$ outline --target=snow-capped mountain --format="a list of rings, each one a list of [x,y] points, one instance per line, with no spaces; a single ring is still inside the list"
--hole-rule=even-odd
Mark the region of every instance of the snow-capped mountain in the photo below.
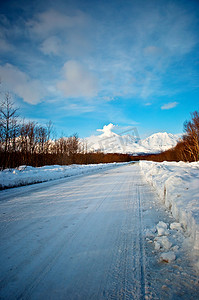
[[[162,133],[158,132],[160,133],[156,133],[141,141],[142,146],[146,147],[148,149],[154,149],[157,151],[164,151],[169,149],[170,148],[174,147],[179,139],[179,136],[177,135],[172,135],[174,134],[164,132]]]
[[[141,141],[135,134],[127,134],[121,135],[117,134],[112,131],[115,126],[111,123],[108,125],[106,125],[101,129],[96,130],[103,133],[101,135],[95,136],[94,135],[84,139],[83,142],[88,151],[101,151],[107,153],[130,153],[134,154],[153,153],[157,153],[168,149],[174,147],[179,139],[179,135],[174,135],[166,132],[162,133],[156,133]]]

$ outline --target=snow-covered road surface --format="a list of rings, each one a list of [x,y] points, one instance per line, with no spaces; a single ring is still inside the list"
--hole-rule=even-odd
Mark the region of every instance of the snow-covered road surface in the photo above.
[[[169,227],[175,221],[161,204],[153,190],[142,177],[139,164],[132,164],[100,172],[96,174],[71,178],[24,187],[17,188],[0,192],[1,230],[0,264],[1,270],[0,293],[0,299],[165,299],[197,299],[199,292],[198,279],[188,253],[188,248],[184,246],[184,236],[182,230],[171,229],[161,237],[163,244],[154,229],[158,223]],[[173,260],[168,263],[163,261],[162,256],[167,252],[174,254]],[[157,243],[161,244],[161,248],[155,247]]]

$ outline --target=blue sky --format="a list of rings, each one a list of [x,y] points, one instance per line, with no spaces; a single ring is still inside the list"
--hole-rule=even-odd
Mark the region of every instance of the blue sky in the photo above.
[[[109,1],[85,0],[60,1],[43,0],[28,1],[0,0],[0,67],[1,91],[9,91],[13,94],[16,104],[20,109],[20,115],[43,125],[51,119],[58,134],[70,135],[77,132],[80,137],[85,137],[95,133],[96,129],[112,123],[123,128],[127,126],[137,127],[142,138],[156,132],[163,131],[174,133],[180,133],[183,129],[183,122],[191,117],[189,113],[199,109],[199,1],[139,0],[119,0]]]

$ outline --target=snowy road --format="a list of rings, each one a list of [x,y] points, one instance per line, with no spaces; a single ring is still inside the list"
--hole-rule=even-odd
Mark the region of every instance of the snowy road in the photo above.
[[[158,258],[160,253],[154,249],[154,244],[151,237],[147,237],[146,233],[154,228],[159,221],[170,223],[174,222],[172,216],[162,206],[151,187],[142,178],[138,163],[100,172],[96,174],[76,177],[30,186],[17,188],[0,192],[1,232],[0,263],[1,270],[0,293],[0,299],[123,299],[197,299],[199,291],[197,276],[192,267],[187,248],[183,246],[184,239],[182,232],[170,231],[170,239],[176,248],[176,259],[170,263],[160,262]]]

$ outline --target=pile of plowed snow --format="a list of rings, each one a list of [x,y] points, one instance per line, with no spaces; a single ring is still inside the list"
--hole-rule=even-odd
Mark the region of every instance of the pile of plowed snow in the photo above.
[[[104,169],[106,169],[125,164],[127,163],[108,163],[106,164],[101,164],[79,165],[70,165],[66,166],[54,165],[41,167],[21,166],[15,169],[7,169],[0,172],[0,189],[4,189],[7,188],[20,186],[52,180],[83,174],[88,174],[88,173]]]
[[[161,163],[145,161],[141,161],[140,164],[141,168],[146,179],[155,189],[162,200],[166,206],[172,213],[174,217],[182,226],[191,241],[193,245],[193,248],[197,253],[199,249],[199,162],[188,163],[182,162],[163,162]],[[159,246],[157,243],[157,247]],[[199,268],[199,262],[198,265]]]

